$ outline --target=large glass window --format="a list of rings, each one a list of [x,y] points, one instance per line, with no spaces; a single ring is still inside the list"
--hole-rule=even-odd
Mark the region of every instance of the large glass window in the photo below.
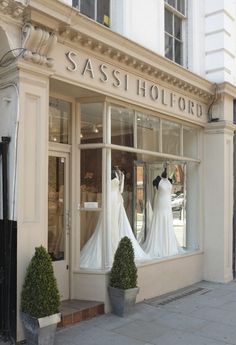
[[[49,106],[49,141],[52,142],[60,143],[65,144],[70,144],[71,142],[71,103],[56,98],[50,97]]]
[[[133,245],[136,260],[143,261],[181,254],[189,250],[196,250],[199,245],[199,238],[198,233],[199,224],[197,214],[199,201],[196,196],[198,188],[198,149],[199,131],[196,127],[192,127],[129,108],[107,104],[107,115],[101,111],[97,122],[97,112],[90,112],[92,124],[106,123],[106,135],[100,148],[96,148],[96,142],[87,137],[83,137],[81,149],[81,206],[80,210],[81,232],[81,268],[97,269],[110,267],[120,239],[124,236],[130,237]],[[91,105],[87,104],[81,107],[81,121],[84,122],[84,115]],[[106,183],[102,187],[102,178],[106,177]],[[103,194],[104,205],[100,202]],[[155,251],[156,243],[159,250]],[[107,121],[102,121],[104,115]],[[87,149],[86,143],[90,145]],[[98,109],[97,104],[94,109]],[[190,225],[194,221],[194,226]]]
[[[113,144],[125,146],[133,146],[134,144],[134,111],[129,109],[115,106],[111,106],[111,143]]]
[[[180,125],[177,124],[169,121],[163,120],[162,123],[162,149],[163,153],[171,154],[176,155],[180,155],[181,134],[181,129]]]
[[[136,113],[137,119],[137,147],[142,149],[154,151],[160,151],[159,145],[160,135],[160,120],[156,117],[138,112]]]
[[[174,61],[179,64],[183,65],[183,26],[185,18],[185,0],[165,0],[166,4],[165,11],[165,56],[169,59]]]
[[[102,24],[109,27],[110,25],[110,0],[73,0],[73,7],[77,8],[81,13]]]
[[[103,142],[103,104],[101,103],[91,103],[89,104],[81,104],[81,130],[80,137],[81,143],[88,143]]]
[[[96,229],[97,224],[99,219],[102,204],[102,149],[89,149],[87,150],[81,150],[81,170],[80,193],[80,210],[81,208],[80,221],[81,224],[80,229],[80,244],[82,248],[93,235]]]

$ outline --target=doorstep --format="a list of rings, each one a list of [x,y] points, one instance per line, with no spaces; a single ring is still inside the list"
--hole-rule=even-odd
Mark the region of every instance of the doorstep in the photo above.
[[[58,327],[63,327],[86,320],[90,319],[98,315],[104,314],[104,303],[102,302],[93,301],[79,300],[66,300],[61,302],[60,309],[62,316],[61,322],[58,325]]]

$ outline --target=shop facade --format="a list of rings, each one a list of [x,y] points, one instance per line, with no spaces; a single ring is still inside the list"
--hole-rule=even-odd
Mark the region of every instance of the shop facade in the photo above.
[[[1,135],[11,134],[13,144],[10,153],[10,203],[11,216],[17,223],[17,340],[23,339],[19,314],[21,289],[26,268],[36,246],[45,245],[52,258],[62,300],[71,299],[99,300],[105,302],[105,310],[109,312],[109,302],[107,290],[110,269],[114,253],[111,246],[115,211],[112,207],[111,175],[113,167],[119,167],[125,178],[122,194],[124,209],[137,242],[141,247],[146,238],[151,225],[155,192],[152,182],[166,168],[172,181],[171,202],[175,235],[182,250],[177,255],[157,258],[152,257],[137,261],[139,293],[138,301],[160,295],[190,285],[203,279],[221,282],[232,281],[233,157],[233,134],[235,129],[232,122],[235,87],[226,83],[220,84],[217,89],[212,83],[121,36],[77,13],[68,20],[71,9],[59,2],[52,13],[46,1],[40,1],[40,9],[32,5],[27,13],[27,21],[21,29],[22,54],[2,71],[1,94],[6,100],[2,106]],[[99,228],[96,265],[81,265],[81,251]],[[6,51],[11,48],[4,29],[1,33],[6,39]]]

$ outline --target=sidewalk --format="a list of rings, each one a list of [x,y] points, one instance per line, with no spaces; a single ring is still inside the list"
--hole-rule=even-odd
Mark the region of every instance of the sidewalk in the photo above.
[[[218,284],[203,282],[194,285],[186,289],[164,296],[136,304],[135,308],[132,314],[123,318],[118,317],[112,314],[106,314],[70,327],[58,330],[56,336],[55,345],[168,345],[223,345],[236,344],[236,281],[226,284]]]

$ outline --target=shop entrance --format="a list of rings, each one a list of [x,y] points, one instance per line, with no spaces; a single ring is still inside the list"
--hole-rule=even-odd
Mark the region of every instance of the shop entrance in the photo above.
[[[54,272],[57,280],[61,301],[69,298],[69,244],[70,222],[69,193],[69,154],[63,152],[49,151],[48,174],[48,251],[53,261]]]

